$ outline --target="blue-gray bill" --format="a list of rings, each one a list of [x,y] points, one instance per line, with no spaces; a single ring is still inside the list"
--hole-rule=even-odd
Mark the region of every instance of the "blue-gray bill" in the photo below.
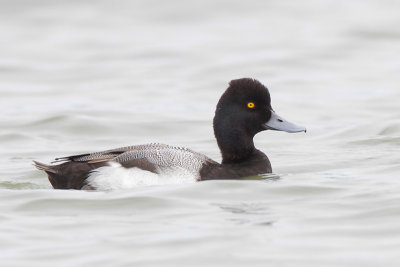
[[[264,124],[265,129],[275,130],[280,131],[284,131],[290,133],[302,132],[306,132],[306,128],[301,126],[299,126],[286,120],[278,115],[272,110],[271,111],[271,117],[269,121],[268,122]]]

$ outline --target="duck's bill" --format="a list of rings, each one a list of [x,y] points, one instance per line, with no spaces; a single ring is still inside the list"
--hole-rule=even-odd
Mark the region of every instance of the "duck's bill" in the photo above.
[[[289,122],[278,115],[272,110],[271,111],[271,117],[269,121],[263,125],[266,129],[281,131],[284,131],[290,133],[302,132],[306,132],[306,128],[301,126],[299,126],[293,123]]]

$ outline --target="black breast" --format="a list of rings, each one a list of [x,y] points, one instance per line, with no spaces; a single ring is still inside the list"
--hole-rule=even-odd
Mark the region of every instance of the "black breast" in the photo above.
[[[250,156],[242,160],[241,161],[223,164],[208,163],[204,164],[200,171],[200,180],[223,179],[232,179],[251,176],[272,172],[271,164],[267,156],[259,150],[255,149]]]

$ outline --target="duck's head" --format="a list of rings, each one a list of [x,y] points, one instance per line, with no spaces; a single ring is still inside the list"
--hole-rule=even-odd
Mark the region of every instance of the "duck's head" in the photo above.
[[[217,105],[214,120],[214,132],[222,152],[229,150],[234,147],[243,145],[248,147],[252,146],[254,149],[253,140],[254,135],[263,130],[270,130],[285,131],[291,133],[306,131],[304,127],[298,126],[288,121],[277,115],[271,106],[271,98],[268,89],[262,84],[256,80],[248,78],[241,78],[243,79],[232,80],[227,89],[221,97]]]

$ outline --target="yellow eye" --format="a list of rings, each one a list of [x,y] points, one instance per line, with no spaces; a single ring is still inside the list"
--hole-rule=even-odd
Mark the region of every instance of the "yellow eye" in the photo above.
[[[247,105],[248,108],[253,109],[255,106],[256,105],[252,102],[249,102]]]

